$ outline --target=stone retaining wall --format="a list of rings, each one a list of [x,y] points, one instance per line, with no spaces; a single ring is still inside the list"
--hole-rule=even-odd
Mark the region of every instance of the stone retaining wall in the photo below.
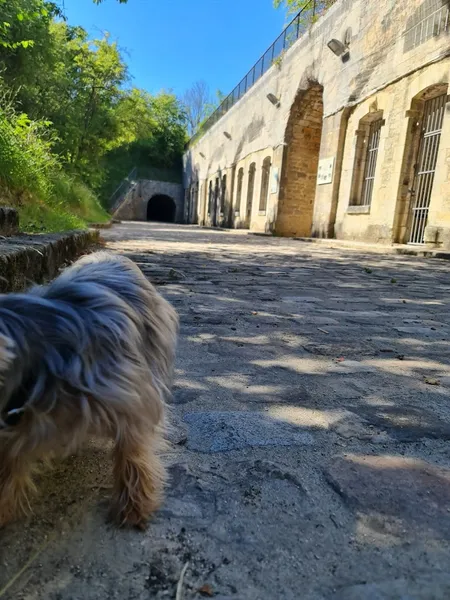
[[[65,264],[74,260],[93,244],[99,241],[99,232],[95,230],[89,231],[77,231],[58,234],[24,235],[4,239],[0,243],[0,293],[20,291],[35,283],[41,283],[53,278],[58,274],[60,268]]]

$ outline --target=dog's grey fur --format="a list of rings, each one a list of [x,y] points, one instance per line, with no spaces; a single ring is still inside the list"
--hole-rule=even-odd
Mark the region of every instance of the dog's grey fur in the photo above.
[[[131,260],[101,251],[83,258],[47,286],[33,288],[26,294],[0,295],[0,525],[26,509],[32,484],[27,464],[30,460],[75,451],[89,434],[111,436],[115,442],[115,487],[113,515],[118,522],[141,526],[160,501],[165,474],[157,452],[162,447],[165,418],[165,404],[170,390],[178,321],[175,311],[158,293]]]

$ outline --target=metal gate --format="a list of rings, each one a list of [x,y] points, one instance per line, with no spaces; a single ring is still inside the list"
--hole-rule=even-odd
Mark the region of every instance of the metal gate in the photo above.
[[[409,244],[423,244],[428,215],[441,136],[447,96],[444,94],[425,102],[421,137],[414,184],[410,234],[409,239]]]

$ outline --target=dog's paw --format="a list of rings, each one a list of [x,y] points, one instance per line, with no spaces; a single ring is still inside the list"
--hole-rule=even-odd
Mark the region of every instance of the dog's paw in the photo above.
[[[148,527],[150,517],[148,515],[144,515],[139,511],[133,508],[125,511],[123,510],[117,511],[116,507],[111,507],[109,513],[108,520],[117,526],[123,528],[133,528],[144,532]]]
[[[0,511],[0,530],[4,528],[15,521],[17,519],[18,515],[15,513],[11,511],[7,511],[3,512]]]
[[[148,527],[149,523],[149,517],[144,517],[135,512],[135,514],[131,513],[125,519],[122,524],[123,527],[128,527],[140,530],[141,531],[146,531]]]

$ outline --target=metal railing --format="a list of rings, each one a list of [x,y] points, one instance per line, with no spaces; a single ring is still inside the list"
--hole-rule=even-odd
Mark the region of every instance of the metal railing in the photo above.
[[[125,201],[133,187],[141,180],[151,180],[177,184],[182,184],[182,175],[181,168],[174,167],[170,168],[156,167],[149,166],[143,167],[134,167],[125,179],[123,179],[108,201],[108,209],[111,214],[117,211],[121,204]]]
[[[328,8],[338,0],[310,0],[306,6],[301,10],[287,26],[280,35],[248,72],[234,89],[211,115],[199,128],[189,141],[188,145],[200,137],[224,116],[270,68],[280,60],[283,55],[307,30],[325,11]]]
[[[442,5],[443,6],[437,6],[434,11],[408,28],[404,35],[404,52],[407,52],[419,46],[432,37],[436,37],[449,30],[450,20],[450,7]]]
[[[109,208],[108,209],[111,214],[114,214],[128,194],[131,189],[137,181],[137,168],[135,167],[129,174],[121,183],[112,195],[110,199],[108,204]]]

